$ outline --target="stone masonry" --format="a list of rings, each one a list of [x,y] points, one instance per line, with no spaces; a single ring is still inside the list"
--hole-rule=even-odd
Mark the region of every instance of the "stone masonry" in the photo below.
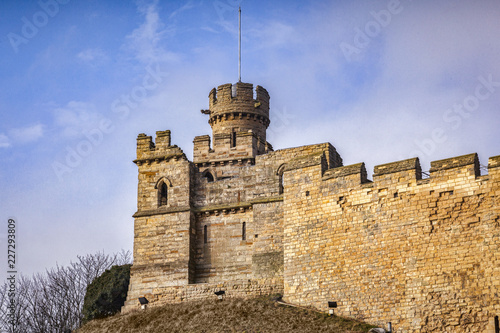
[[[140,134],[137,139],[138,193],[138,209],[134,216],[134,259],[128,296],[123,312],[139,309],[138,297],[146,297],[152,305],[215,297],[214,291],[225,290],[225,297],[249,297],[267,294],[282,294],[286,302],[327,311],[328,300],[338,302],[337,314],[381,325],[391,321],[395,332],[495,332],[500,312],[500,156],[489,158],[488,175],[481,175],[478,156],[473,154],[432,162],[429,178],[423,178],[418,158],[375,166],[373,181],[367,179],[364,163],[343,166],[341,157],[330,143],[319,144],[274,151],[266,139],[266,130],[269,125],[269,93],[262,87],[240,82],[220,86],[209,93],[209,109],[200,111],[208,116],[213,134],[195,137],[193,161],[189,161],[181,149],[171,143],[170,131],[158,131],[154,143],[151,136]]]

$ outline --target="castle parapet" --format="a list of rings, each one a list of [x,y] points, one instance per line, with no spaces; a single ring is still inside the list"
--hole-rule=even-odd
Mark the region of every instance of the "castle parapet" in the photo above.
[[[161,160],[173,158],[181,158],[186,159],[185,155],[181,149],[175,145],[171,145],[171,133],[169,129],[164,131],[156,131],[156,145],[154,141],[153,143],[152,137],[147,135],[143,133],[139,134],[137,138],[137,159],[133,162],[140,163],[147,161],[156,160]]]
[[[418,180],[422,178],[422,173],[420,163],[418,158],[413,158],[375,166],[374,168],[373,181],[378,183],[389,182],[391,183],[405,181],[413,181]]]
[[[500,180],[500,155],[492,157],[489,158],[488,167],[488,172],[490,176],[490,178],[494,178],[498,180]]]
[[[351,165],[338,167],[331,169],[326,170],[323,175],[323,180],[329,180],[331,179],[337,182],[341,183],[346,186],[355,186],[367,182],[367,173],[366,168],[364,163],[359,163]]]
[[[479,161],[477,153],[465,155],[460,156],[431,162],[431,168],[430,170],[431,178],[440,178],[447,177],[456,178],[458,174],[463,173],[467,177],[471,177],[475,178],[480,176]]]
[[[327,167],[327,163],[323,152],[314,153],[309,155],[303,156],[293,159],[286,163],[284,171],[289,171],[315,166],[321,166],[322,170],[325,170]]]
[[[200,160],[204,161],[209,159],[211,139],[209,135],[204,135],[202,136],[198,136],[194,138],[193,142],[194,146],[193,155],[193,160],[196,164],[196,161],[200,161]]]
[[[155,143],[156,141],[156,149],[162,151],[164,151],[168,149],[171,145],[171,134],[170,130],[166,130],[164,131],[157,131],[156,134],[156,138]]]
[[[137,158],[140,159],[144,158],[144,156],[148,155],[152,152],[151,151],[155,149],[155,146],[151,136],[147,136],[146,134],[142,133],[138,135],[137,140]]]
[[[223,111],[222,109],[218,111],[217,107],[222,105],[227,106],[227,103],[233,103],[241,105],[246,105],[250,107],[245,111],[252,111],[252,109],[260,109],[260,111],[267,111],[267,117],[269,114],[269,103],[270,97],[266,89],[260,86],[256,86],[255,91],[256,98],[254,98],[253,84],[249,83],[238,82],[234,86],[230,83],[221,85],[211,90],[209,94],[209,106],[210,110],[214,115]]]

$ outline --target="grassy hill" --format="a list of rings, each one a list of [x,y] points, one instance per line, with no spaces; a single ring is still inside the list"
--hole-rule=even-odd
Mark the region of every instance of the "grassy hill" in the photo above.
[[[91,321],[81,328],[77,333],[125,333],[131,332],[152,333],[183,332],[198,333],[243,332],[249,333],[264,332],[282,333],[333,332],[367,332],[373,326],[360,322],[338,317],[328,317],[327,315],[310,310],[279,305],[270,297],[245,300],[241,299],[209,300],[194,302],[188,302],[160,307],[151,307],[144,311],[139,311],[123,315],[119,314],[105,319]]]

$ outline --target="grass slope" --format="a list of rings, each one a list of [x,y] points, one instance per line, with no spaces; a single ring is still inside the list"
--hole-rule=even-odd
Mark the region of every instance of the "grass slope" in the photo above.
[[[373,326],[360,322],[339,317],[331,317],[314,311],[279,305],[270,297],[245,300],[241,299],[209,300],[201,302],[190,302],[149,308],[145,311],[139,311],[123,315],[119,314],[105,319],[91,321],[81,328],[77,333],[126,333],[130,332],[153,333],[178,332],[203,333],[238,332],[254,333],[261,332],[285,333],[330,332],[339,332],[343,333],[366,332]]]

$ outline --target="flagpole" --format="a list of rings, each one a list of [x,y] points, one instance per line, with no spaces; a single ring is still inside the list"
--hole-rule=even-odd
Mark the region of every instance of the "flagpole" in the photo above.
[[[238,70],[239,78],[239,82],[241,82],[241,7],[239,7],[239,46],[239,61],[238,66],[239,64]]]

